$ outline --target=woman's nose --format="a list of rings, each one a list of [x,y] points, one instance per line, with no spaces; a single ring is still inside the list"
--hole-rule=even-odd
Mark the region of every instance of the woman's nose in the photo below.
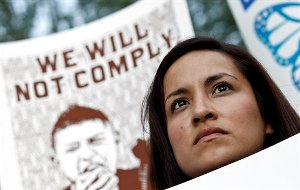
[[[197,101],[193,106],[193,111],[192,122],[194,126],[196,126],[200,123],[206,122],[208,120],[215,120],[217,117],[217,112],[214,108],[212,104],[212,103],[206,101],[200,100],[202,101]]]

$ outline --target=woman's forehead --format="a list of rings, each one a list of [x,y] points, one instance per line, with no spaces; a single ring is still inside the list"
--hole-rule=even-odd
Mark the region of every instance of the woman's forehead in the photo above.
[[[199,75],[205,77],[205,75],[209,75],[226,71],[229,72],[239,72],[238,68],[237,68],[230,56],[214,51],[203,50],[201,51],[193,51],[186,54],[181,57],[174,62],[169,68],[165,74],[164,81],[168,80],[169,77],[172,80],[178,76],[178,79],[182,79],[182,76]]]

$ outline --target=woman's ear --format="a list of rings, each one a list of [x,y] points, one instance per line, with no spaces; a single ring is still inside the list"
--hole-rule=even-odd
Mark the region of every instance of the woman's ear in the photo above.
[[[269,135],[274,134],[274,131],[271,125],[272,124],[267,124],[265,129],[265,133]]]
[[[277,140],[275,136],[275,132],[272,126],[270,125],[272,124],[267,124],[265,128],[265,139],[264,148],[267,148],[277,143]]]

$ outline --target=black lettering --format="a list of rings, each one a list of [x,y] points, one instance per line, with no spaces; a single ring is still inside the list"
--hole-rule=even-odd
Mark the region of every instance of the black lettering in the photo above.
[[[70,55],[71,52],[72,54],[73,50],[67,50],[69,51],[65,51],[64,50],[63,55],[65,66],[66,68],[71,67],[76,65],[76,63],[71,63],[70,61],[72,58]]]
[[[105,80],[105,74],[102,66],[100,64],[99,66],[93,67],[92,70],[92,77],[94,82],[97,83],[98,83]]]
[[[46,82],[42,81],[38,81],[34,83],[34,91],[37,98],[40,98],[48,96],[48,91]]]
[[[80,81],[79,76],[86,73],[85,71],[80,71],[76,73],[75,72],[75,77],[76,85],[78,88],[82,88],[88,86],[88,83],[82,83],[82,81]]]
[[[125,55],[122,56],[120,56],[120,63],[118,65],[113,61],[112,60],[108,62],[110,70],[111,77],[114,77],[113,71],[116,70],[119,75],[121,71],[121,68],[124,68],[126,72],[128,69],[125,57]]]
[[[38,63],[39,63],[42,73],[46,73],[47,72],[47,68],[49,67],[53,70],[51,71],[55,71],[56,70],[56,66],[57,56],[58,55],[54,54],[54,57],[52,57],[51,61],[50,58],[47,56],[46,55],[43,61],[41,60],[39,59],[41,58],[37,58]]]
[[[143,32],[141,32],[139,27],[136,23],[134,26],[137,38],[138,41],[148,36],[148,30],[145,30],[144,34],[141,33]]]
[[[19,102],[21,101],[21,97],[25,98],[25,100],[29,100],[30,98],[28,86],[27,82],[25,85],[25,89],[22,89],[19,85],[15,85],[16,92],[17,96],[17,101]]]
[[[51,81],[54,81],[56,85],[58,95],[59,94],[61,94],[61,83],[60,83],[62,78],[63,78],[61,75],[60,77],[52,78]]]
[[[148,54],[149,52],[149,58],[151,59],[155,57],[160,54],[160,48],[158,48],[157,47],[156,52],[153,52],[152,48],[150,47],[152,47],[149,41],[147,44]]]
[[[103,38],[101,42],[102,43],[100,47],[98,45],[95,41],[93,44],[93,47],[91,48],[88,47],[88,45],[85,46],[88,52],[91,59],[91,60],[95,60],[97,54],[100,54],[101,57],[105,56],[105,41]]]
[[[131,56],[133,63],[134,67],[138,66],[137,65],[137,61],[141,56],[142,58],[143,53],[143,49],[142,48],[138,48],[136,49],[131,52]]]
[[[124,39],[123,32],[119,32],[120,41],[121,43],[121,47],[124,48],[132,44],[133,42],[132,38],[128,38],[130,39],[126,42]]]
[[[168,30],[168,34],[167,35],[163,34],[161,34],[166,43],[168,48],[171,48],[171,30]]]

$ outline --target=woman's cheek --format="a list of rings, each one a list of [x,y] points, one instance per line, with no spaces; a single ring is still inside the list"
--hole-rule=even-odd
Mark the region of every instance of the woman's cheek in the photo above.
[[[169,118],[167,126],[168,134],[169,139],[172,144],[179,144],[188,138],[189,125],[188,121],[189,121],[188,113],[189,112],[185,111],[176,114]]]
[[[185,132],[185,128],[184,126],[179,124],[178,126],[168,126],[168,135],[170,140],[172,144],[175,143],[180,143],[184,137]]]

